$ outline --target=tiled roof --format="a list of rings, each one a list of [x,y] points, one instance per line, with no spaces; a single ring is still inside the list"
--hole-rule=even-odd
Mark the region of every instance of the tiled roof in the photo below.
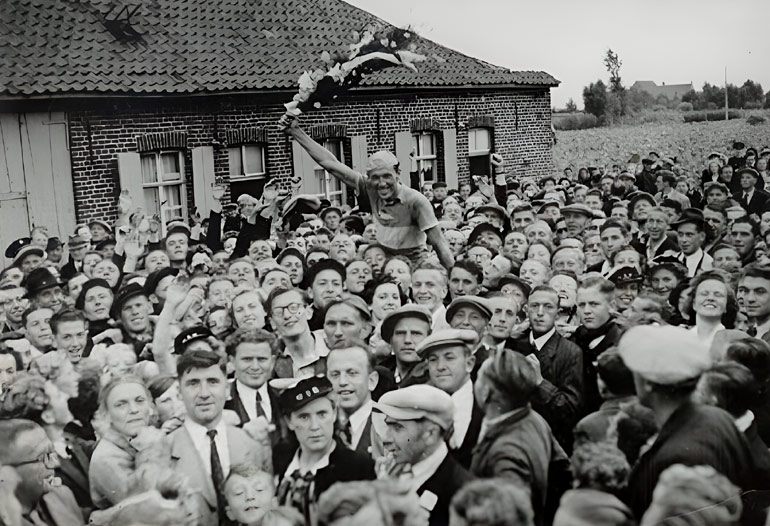
[[[226,92],[294,88],[302,70],[321,66],[321,52],[345,49],[353,40],[352,33],[378,18],[341,0],[3,0],[0,12],[0,95],[20,95],[110,93],[140,94]],[[559,82],[548,73],[536,71],[513,71],[477,60],[419,37],[417,51],[427,56],[427,60],[419,64],[419,74],[399,67],[369,76],[363,83],[369,86],[408,86],[423,87],[500,85],[555,86]],[[138,41],[120,41],[105,27],[104,19],[114,6],[122,6],[139,7],[131,19],[131,26],[143,35]]]

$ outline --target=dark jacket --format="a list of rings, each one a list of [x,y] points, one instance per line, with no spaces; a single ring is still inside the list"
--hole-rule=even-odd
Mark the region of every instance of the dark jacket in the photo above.
[[[543,381],[538,387],[531,401],[533,409],[545,418],[560,444],[567,451],[571,451],[572,437],[572,429],[577,420],[583,396],[583,356],[580,348],[574,343],[564,338],[555,332],[539,352],[529,341],[529,335],[514,342],[513,350],[525,356],[535,354],[540,364]]]
[[[733,196],[733,197],[746,211],[748,215],[756,214],[759,216],[770,208],[770,193],[760,190],[755,188],[749,203],[745,203],[743,199],[743,190],[736,191]]]
[[[272,387],[268,386],[267,388],[271,406],[271,423],[276,427],[270,433],[271,444],[275,445],[280,440],[285,438],[288,433],[286,426],[279,407],[278,394]],[[241,427],[250,421],[249,415],[244,406],[237,390],[237,383],[233,381],[230,388],[230,395],[223,408],[234,411],[239,416],[239,423],[236,427]]]
[[[736,427],[732,417],[726,412],[718,408],[685,402],[669,418],[662,427],[654,443],[638,460],[629,477],[627,502],[637,519],[641,518],[652,501],[652,496],[660,474],[672,464],[683,464],[687,466],[708,465],[727,477],[745,492],[755,488],[754,473],[751,450],[746,439]],[[742,524],[757,523],[747,519],[745,509]]]
[[[549,489],[563,488],[563,480],[569,480],[569,463],[566,455],[554,437],[546,421],[528,406],[514,411],[502,420],[491,424],[480,439],[473,453],[471,472],[479,478],[487,478],[498,477],[509,478],[529,489],[536,525],[545,524],[546,501],[554,502],[555,497],[549,496]],[[553,474],[554,480],[549,480]]]
[[[450,452],[457,462],[465,468],[469,470],[471,463],[473,451],[477,443],[483,420],[484,414],[477,404],[474,396],[474,400],[470,422],[462,443],[460,447],[455,449],[450,448]]]
[[[421,498],[428,491],[437,497],[436,503],[430,511],[429,526],[447,526],[449,522],[449,506],[452,498],[459,489],[475,478],[454,459],[451,454],[448,454],[433,475],[416,491]]]
[[[611,320],[598,330],[587,330],[582,324],[573,335],[571,340],[581,348],[583,355],[583,402],[580,417],[598,410],[602,402],[598,389],[596,368],[595,363],[599,355],[609,348],[616,345],[620,337],[620,328]],[[600,343],[591,349],[589,345],[595,338],[604,335]]]

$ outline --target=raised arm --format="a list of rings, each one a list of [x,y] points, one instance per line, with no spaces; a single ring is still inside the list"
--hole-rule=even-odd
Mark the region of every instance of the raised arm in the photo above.
[[[328,172],[348,186],[357,188],[364,175],[355,171],[341,162],[328,150],[314,140],[299,127],[297,119],[288,115],[284,115],[279,122],[283,126],[286,133],[294,138],[299,144],[310,156],[310,157]]]
[[[428,243],[433,247],[441,263],[447,270],[449,272],[454,264],[454,258],[449,247],[448,243],[444,237],[439,226],[435,226],[425,231]]]

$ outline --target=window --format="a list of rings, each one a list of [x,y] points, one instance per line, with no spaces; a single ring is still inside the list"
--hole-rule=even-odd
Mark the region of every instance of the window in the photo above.
[[[182,151],[162,151],[141,154],[142,184],[147,215],[158,215],[161,220],[161,233],[165,236],[167,222],[187,217],[186,190],[186,183],[184,177],[184,156]]]
[[[415,155],[415,159],[417,163],[417,170],[419,177],[419,185],[420,189],[425,183],[434,183],[438,181],[437,151],[435,134],[430,132],[420,132],[412,135],[412,151]]]
[[[470,175],[491,175],[491,167],[490,158],[492,147],[492,138],[490,129],[486,128],[470,128],[468,134],[468,151]]]
[[[230,149],[230,184],[231,198],[234,202],[244,193],[257,197],[260,195],[265,182],[266,173],[265,144],[244,144]]]
[[[345,204],[347,194],[345,185],[338,179],[327,172],[318,164],[313,167],[315,178],[312,184],[313,193],[322,199],[328,199],[333,206],[341,206]],[[323,146],[333,154],[341,163],[346,164],[344,143],[342,139],[336,138],[334,139],[327,139],[323,142]]]

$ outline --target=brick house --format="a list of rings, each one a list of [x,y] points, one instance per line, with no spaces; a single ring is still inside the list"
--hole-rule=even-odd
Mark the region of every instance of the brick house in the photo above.
[[[122,188],[130,191],[135,203],[167,220],[188,214],[192,206],[207,214],[212,183],[226,184],[233,199],[245,191],[258,196],[266,179],[303,176],[303,192],[322,195],[334,202],[349,202],[354,198],[277,129],[276,122],[296,90],[297,78],[303,70],[321,66],[321,52],[341,50],[354,41],[352,33],[379,19],[340,0],[219,0],[213,3],[196,0],[7,0],[0,16],[0,57],[0,130],[4,148],[0,149],[0,247],[25,234],[35,225],[47,225],[52,235],[66,236],[77,223],[93,218],[115,220],[117,196]],[[551,89],[559,82],[548,73],[515,71],[489,64],[417,37],[417,51],[427,57],[416,74],[406,69],[392,69],[372,75],[334,105],[303,115],[303,125],[347,164],[362,171],[368,153],[387,147],[408,167],[411,149],[417,151],[419,181],[403,170],[406,185],[445,180],[451,187],[477,173],[490,173],[489,152],[502,152],[517,175],[535,177],[551,170]]]

